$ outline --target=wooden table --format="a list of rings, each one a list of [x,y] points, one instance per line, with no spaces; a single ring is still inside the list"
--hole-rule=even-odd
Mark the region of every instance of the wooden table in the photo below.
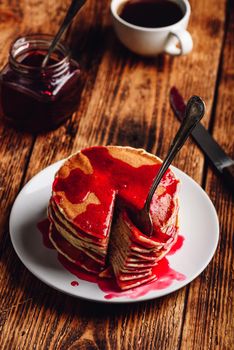
[[[0,278],[0,349],[26,349],[146,349],[150,350],[233,349],[233,303],[231,286],[232,280],[233,201],[230,193],[219,178],[215,175],[199,149],[192,140],[188,142],[175,161],[175,165],[187,173],[205,189],[216,207],[220,222],[220,241],[214,257],[204,272],[189,285],[170,295],[154,300],[137,304],[113,305],[97,304],[67,296],[47,286],[35,278],[18,259],[10,241],[8,223],[10,209],[18,192],[29,179],[43,168],[79,149],[92,145],[127,145],[143,148],[162,157],[166,154],[169,144],[179,125],[170,108],[168,97],[170,87],[175,84],[186,98],[193,94],[198,94],[206,101],[207,111],[203,123],[229,155],[233,156],[233,113],[234,15],[233,0],[227,3],[223,0],[191,1],[192,15],[189,27],[194,40],[194,50],[190,55],[177,58],[162,56],[152,59],[144,59],[131,54],[117,41],[110,24],[109,1],[94,1],[90,0],[69,32],[68,38],[74,55],[80,62],[86,75],[86,80],[79,109],[67,123],[55,131],[37,136],[18,132],[0,124],[0,195],[1,199],[0,236],[1,273]],[[55,32],[69,2],[60,0],[24,0],[16,1],[2,0],[0,7],[0,62],[2,67],[6,62],[10,43],[18,34],[33,32]]]

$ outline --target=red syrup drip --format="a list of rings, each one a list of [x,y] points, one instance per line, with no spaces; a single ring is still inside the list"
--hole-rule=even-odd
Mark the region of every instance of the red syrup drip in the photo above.
[[[176,107],[176,112],[179,116],[179,117],[184,115],[186,108],[185,102],[184,101],[182,97],[176,87],[172,87],[170,93],[172,99],[174,103],[175,109]]]
[[[176,242],[172,247],[170,250],[167,254],[168,255],[174,255],[183,245],[183,243],[185,238],[181,235],[179,235]]]
[[[157,275],[157,280],[147,284],[125,291],[121,291],[118,286],[114,278],[108,279],[102,279],[97,276],[87,272],[83,270],[68,260],[62,255],[58,253],[58,260],[67,271],[79,278],[79,279],[98,284],[99,288],[105,293],[108,293],[103,297],[106,299],[110,299],[120,297],[127,297],[131,299],[134,299],[144,295],[151,291],[164,289],[170,286],[175,280],[180,281],[185,280],[186,277],[182,274],[170,268],[168,260],[164,257],[152,270],[155,275]],[[45,219],[37,224],[37,226],[42,235],[45,247],[54,249],[49,239],[49,220]],[[185,237],[179,236],[175,245],[172,250],[171,248],[170,254],[173,254],[181,248]],[[77,286],[76,281],[72,281],[71,284],[73,286]]]
[[[130,207],[139,209],[143,207],[148,192],[156,173],[160,167],[160,164],[148,165],[143,165],[136,168],[123,161],[113,157],[105,147],[93,147],[81,151],[89,160],[93,170],[93,174],[86,174],[79,169],[73,169],[66,178],[56,178],[53,184],[53,190],[55,194],[53,198],[58,205],[63,198],[57,196],[57,192],[64,192],[66,198],[70,203],[75,204],[82,203],[89,193],[95,193],[101,204],[89,204],[85,212],[79,215],[74,219],[74,223],[85,232],[95,232],[98,237],[105,235],[108,230],[109,218],[111,214],[112,206],[115,195]],[[170,216],[173,208],[167,206],[165,211],[165,202],[168,203],[166,196],[173,196],[177,190],[178,182],[171,171],[168,169],[161,182],[166,189],[164,193],[157,198],[153,197],[152,206],[153,213],[157,212],[163,212],[163,221],[166,222]],[[155,237],[158,234],[155,229]]]
[[[37,227],[40,232],[41,232],[44,246],[47,248],[51,249],[55,249],[54,248],[49,238],[49,228],[50,222],[47,218],[37,223]]]
[[[98,284],[99,288],[105,293],[108,293],[103,297],[106,299],[110,299],[120,297],[127,297],[131,299],[134,299],[144,295],[151,291],[164,289],[170,286],[175,280],[180,281],[185,280],[186,277],[182,274],[170,268],[168,260],[164,258],[160,261],[157,266],[153,268],[153,273],[157,276],[157,280],[147,284],[125,291],[121,291],[116,282],[114,278],[107,279],[101,279],[97,276],[88,273],[84,271],[79,268],[74,264],[69,261],[63,256],[59,253],[58,259],[65,269],[79,278],[86,281]]]
[[[72,281],[71,284],[71,286],[75,287],[79,285],[80,284],[76,281]]]

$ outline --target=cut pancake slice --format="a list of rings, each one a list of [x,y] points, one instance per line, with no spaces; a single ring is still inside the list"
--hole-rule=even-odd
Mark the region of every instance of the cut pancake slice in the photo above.
[[[140,285],[144,283],[148,282],[157,278],[152,272],[152,268],[157,265],[157,262],[162,259],[171,248],[174,243],[176,242],[178,233],[177,220],[174,223],[174,229],[168,237],[167,242],[164,238],[165,243],[160,245],[155,245],[153,249],[151,247],[147,252],[145,245],[145,237],[134,225],[128,216],[127,212],[124,211],[119,213],[118,217],[112,228],[110,240],[110,259],[116,278],[118,284],[122,290],[129,289],[130,287],[129,281],[134,280],[134,284]],[[139,252],[136,256],[133,248],[137,243]],[[153,242],[154,237],[148,238]],[[147,275],[148,280],[145,279]],[[143,236],[144,240],[141,240]],[[132,257],[132,256],[134,256],[134,261]]]
[[[178,212],[179,206],[177,197],[179,182],[171,170],[166,172],[153,198],[150,209],[154,227],[153,237],[147,237],[135,227],[128,215],[128,207],[134,212],[142,208],[153,180],[161,164],[161,160],[143,150],[128,147],[109,146],[105,147],[92,147],[78,152],[67,159],[55,176],[51,197],[48,208],[48,216],[51,223],[49,236],[52,243],[59,253],[81,268],[91,273],[102,276],[108,276],[108,266],[111,265],[118,285],[123,291],[157,279],[152,270],[176,241],[178,233]]]
[[[96,242],[96,236],[92,242],[90,236],[87,240],[86,234],[82,235],[79,231],[79,235],[75,235],[68,223],[61,222],[53,209],[53,205],[51,200],[48,210],[48,216],[51,222],[50,231],[50,240],[57,250],[69,260],[79,266],[88,271],[96,274],[102,271],[105,265],[105,262],[108,244],[107,243],[107,239],[100,241]]]
[[[55,224],[56,225],[60,227],[60,229],[58,229],[64,237],[65,238],[72,244],[79,247],[87,247],[92,250],[97,251],[104,256],[106,255],[107,245],[107,239],[98,239],[95,237],[91,237],[90,235],[86,235],[85,233],[78,230],[73,227],[60,216],[54,207],[54,205],[52,199],[50,205],[48,208],[48,214],[51,219]]]

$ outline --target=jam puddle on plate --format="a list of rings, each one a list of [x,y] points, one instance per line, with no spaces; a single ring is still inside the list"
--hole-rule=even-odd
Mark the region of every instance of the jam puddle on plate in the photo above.
[[[80,284],[76,281],[72,281],[71,284],[71,286],[75,287],[79,285]]]
[[[105,294],[104,299],[110,299],[120,297],[127,297],[131,299],[134,299],[144,295],[151,291],[159,290],[164,289],[168,287],[175,281],[183,281],[186,277],[182,274],[174,270],[170,267],[168,259],[165,257],[157,263],[159,264],[153,268],[153,273],[157,276],[157,280],[141,286],[125,291],[121,291],[117,285],[114,278],[100,278],[92,274],[90,274],[76,266],[76,265],[68,260],[62,255],[58,253],[58,260],[66,270],[80,279],[97,284],[99,287]],[[37,229],[41,232],[44,246],[50,249],[54,249],[49,239],[49,220],[45,219],[37,224]],[[183,245],[184,237],[179,235],[176,244],[172,248],[168,255],[172,255],[176,253]],[[71,281],[71,285],[75,287],[80,284],[76,281]]]

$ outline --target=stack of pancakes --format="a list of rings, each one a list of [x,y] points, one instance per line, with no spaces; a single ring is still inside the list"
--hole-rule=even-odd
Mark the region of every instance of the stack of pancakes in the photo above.
[[[161,164],[161,160],[143,150],[126,147],[108,146],[106,147],[92,147],[78,152],[67,159],[55,176],[48,211],[48,216],[51,222],[49,237],[55,248],[70,261],[88,272],[99,275],[111,264],[118,285],[123,290],[138,286],[157,278],[153,272],[153,268],[157,263],[170,249],[176,241],[178,233],[178,200],[177,195],[179,182],[171,170],[167,171],[154,195],[150,209],[154,227],[153,237],[147,237],[134,225],[128,215],[129,207],[133,213],[143,207],[144,203],[153,180]]]

